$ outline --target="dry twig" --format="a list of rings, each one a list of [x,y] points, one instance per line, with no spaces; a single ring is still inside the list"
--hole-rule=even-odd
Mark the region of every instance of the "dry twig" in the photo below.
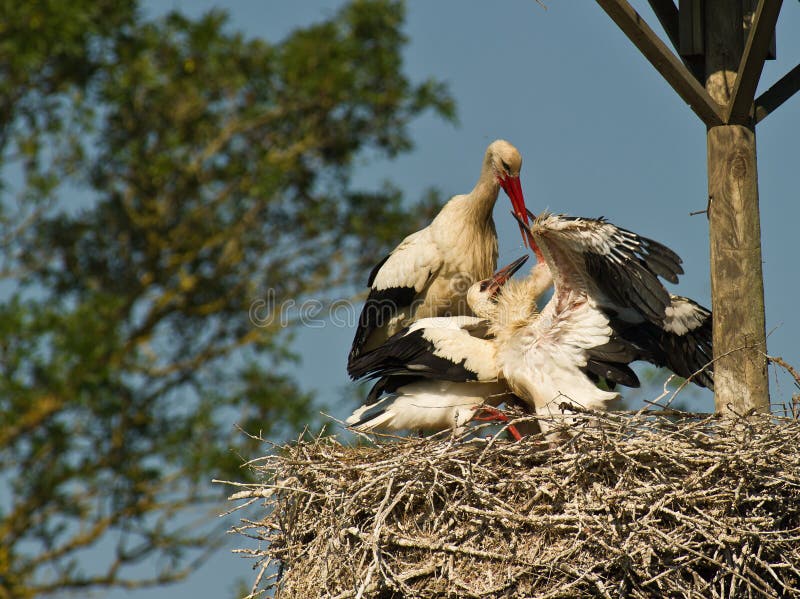
[[[266,481],[258,487],[236,486],[236,502],[264,501],[263,520],[242,522],[235,532],[262,540],[257,550],[242,551],[257,559],[258,580],[252,589],[280,597],[373,597],[377,596],[450,597],[800,597],[800,421],[757,416],[735,421],[712,418],[667,417],[640,411],[634,414],[595,413],[575,415],[568,441],[552,447],[534,436],[515,443],[493,438],[375,440],[375,446],[347,447],[328,437],[293,443],[250,465]]]

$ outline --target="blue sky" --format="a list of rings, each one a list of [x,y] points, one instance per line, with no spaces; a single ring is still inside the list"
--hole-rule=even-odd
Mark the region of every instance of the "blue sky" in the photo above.
[[[535,213],[545,208],[578,216],[604,216],[616,224],[667,244],[682,256],[686,273],[671,290],[710,306],[708,224],[705,215],[689,216],[690,212],[705,209],[707,200],[705,128],[595,3],[546,0],[546,11],[533,0],[469,3],[457,0],[415,1],[408,2],[406,71],[414,81],[433,76],[446,81],[457,100],[459,123],[456,127],[426,115],[411,127],[416,150],[394,161],[363,159],[356,172],[356,184],[367,187],[392,179],[413,200],[430,186],[438,186],[447,196],[470,191],[477,178],[484,150],[493,139],[504,138],[516,145],[523,155],[522,184],[528,206]],[[794,313],[800,290],[796,264],[800,193],[796,168],[800,157],[800,96],[793,98],[758,126],[758,164],[769,353],[800,367],[800,321]],[[276,43],[292,29],[330,16],[342,1],[305,0],[301,2],[178,0],[163,2],[146,2],[150,15],[174,7],[195,16],[215,6],[231,13],[231,27]],[[343,418],[354,406],[341,400],[350,388],[344,367],[353,329],[327,326],[299,331],[296,348],[303,360],[297,372],[306,388],[316,390],[332,415]],[[228,599],[236,579],[252,579],[251,561],[230,555],[226,547],[183,585],[132,593],[114,592],[110,596],[160,599],[189,593],[195,599]],[[800,1],[785,1],[777,32],[778,59],[767,64],[758,90],[762,91],[800,61]],[[506,198],[501,196],[495,212],[503,264],[524,253]],[[790,377],[772,370],[770,382],[773,402],[789,401],[793,389]],[[714,406],[710,392],[692,394],[693,408],[706,411]],[[659,34],[658,23],[643,0],[632,3]]]

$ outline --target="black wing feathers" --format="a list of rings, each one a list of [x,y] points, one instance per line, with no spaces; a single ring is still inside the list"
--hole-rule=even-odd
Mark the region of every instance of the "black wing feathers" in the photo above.
[[[361,351],[369,336],[376,328],[382,326],[397,314],[399,310],[412,304],[416,296],[416,289],[407,287],[397,287],[380,290],[372,290],[369,295],[362,310],[348,359],[348,373],[353,376],[351,370],[353,361],[360,355]],[[370,275],[371,282],[377,270],[383,263],[382,261]]]
[[[663,320],[666,308],[670,302],[670,295],[658,279],[659,276],[673,283],[678,283],[678,275],[683,273],[680,257],[669,248],[653,240],[641,236],[603,221],[598,221],[614,228],[610,238],[611,248],[610,255],[590,252],[586,254],[586,267],[602,292],[619,305],[632,307],[638,310],[651,322],[657,323]]]
[[[713,390],[713,372],[710,365],[713,356],[712,343],[712,319],[710,311],[689,299],[670,295],[664,287],[659,277],[676,284],[683,271],[680,256],[663,244],[608,223],[603,219],[596,219],[596,227],[607,240],[607,251],[586,251],[584,257],[587,273],[613,306],[601,306],[610,318],[616,340],[628,348],[620,353],[618,347],[611,348],[614,340],[606,346],[591,349],[584,371],[594,376],[602,377],[613,383],[628,385],[639,380],[626,364],[634,360],[646,360],[658,366],[666,366],[680,376]],[[633,323],[624,320],[625,314],[631,308],[645,320]],[[558,217],[570,221],[582,220],[572,217]]]
[[[713,382],[712,315],[708,310],[683,297],[679,299],[692,304],[696,307],[698,313],[704,315],[705,319],[692,329],[678,333],[666,330],[661,326],[646,321],[634,324],[624,321],[609,314],[612,327],[616,333],[636,347],[639,352],[636,359],[645,360],[659,367],[667,367],[682,378],[690,378],[697,385],[714,390]]]
[[[647,266],[656,274],[664,278],[674,284],[678,284],[678,275],[683,274],[682,261],[680,257],[672,250],[666,246],[652,239],[640,236],[625,229],[618,229],[627,236],[638,241],[639,248],[636,252]]]
[[[418,329],[409,333],[407,327],[390,338],[381,346],[354,359],[347,370],[353,379],[368,377],[405,375],[453,381],[464,381],[477,380],[477,374],[465,367],[466,360],[456,362],[434,355],[435,347],[432,342],[424,337],[424,329]]]
[[[398,375],[394,376],[383,376],[377,380],[370,390],[364,401],[364,405],[371,405],[377,402],[383,394],[389,394],[394,392],[399,388],[404,386],[424,379],[425,377],[410,375]]]
[[[637,359],[638,349],[615,334],[608,342],[600,346],[589,349],[587,353],[587,364],[582,370],[587,374],[591,373],[597,377],[605,379],[609,384],[620,384],[630,387],[640,387],[640,382],[637,376],[628,364]]]

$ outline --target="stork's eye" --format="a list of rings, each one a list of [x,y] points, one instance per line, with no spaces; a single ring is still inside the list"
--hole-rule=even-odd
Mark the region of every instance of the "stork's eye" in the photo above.
[[[489,285],[489,281],[487,280],[480,282],[480,290],[481,292],[485,292]]]
[[[506,172],[506,173],[510,174],[511,170],[510,167],[505,161],[501,160],[501,164]]]

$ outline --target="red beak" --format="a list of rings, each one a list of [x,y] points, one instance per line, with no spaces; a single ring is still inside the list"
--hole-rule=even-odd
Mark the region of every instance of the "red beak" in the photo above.
[[[522,266],[528,259],[529,256],[527,254],[515,260],[511,263],[494,273],[492,277],[492,281],[489,287],[491,290],[491,294],[494,295]]]
[[[499,182],[503,189],[510,199],[513,207],[513,211],[518,220],[521,219],[525,224],[529,224],[527,209],[526,208],[520,180],[518,176],[504,176],[499,178]],[[525,246],[528,247],[529,240],[522,226],[520,226],[520,230]]]
[[[523,219],[514,212],[512,212],[512,216],[517,220],[521,231],[523,232],[523,236],[527,238],[527,246],[535,252],[538,262],[542,263],[546,261],[541,250],[535,242],[527,219]],[[535,218],[533,214],[528,211],[526,215]]]

